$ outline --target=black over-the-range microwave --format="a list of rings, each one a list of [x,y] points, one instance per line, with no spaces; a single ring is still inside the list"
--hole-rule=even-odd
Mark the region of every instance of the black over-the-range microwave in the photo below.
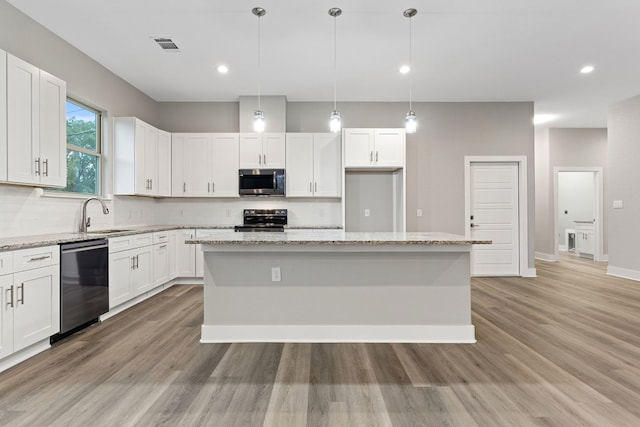
[[[285,169],[239,169],[239,195],[254,195],[285,196]]]

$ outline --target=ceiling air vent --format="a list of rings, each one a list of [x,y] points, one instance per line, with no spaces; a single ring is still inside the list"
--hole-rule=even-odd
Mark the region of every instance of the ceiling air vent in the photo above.
[[[177,45],[169,38],[154,38],[154,40],[158,45],[160,48],[166,51],[179,51],[179,49]]]

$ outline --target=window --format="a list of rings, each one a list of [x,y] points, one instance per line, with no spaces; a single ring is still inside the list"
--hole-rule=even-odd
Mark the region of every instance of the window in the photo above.
[[[76,101],[67,99],[66,108],[67,148],[67,187],[63,191],[75,193],[101,195],[101,146],[100,135],[101,113]]]

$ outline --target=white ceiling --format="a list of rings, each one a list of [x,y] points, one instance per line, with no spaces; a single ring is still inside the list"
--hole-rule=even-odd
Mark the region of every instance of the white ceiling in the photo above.
[[[410,0],[146,0],[11,0],[7,1],[157,101],[237,101],[239,95],[257,95],[258,18],[251,14],[252,7],[261,6],[268,12],[260,21],[262,32],[262,95],[285,95],[289,101],[331,101],[333,96],[333,18],[328,15],[329,7],[342,7],[343,14],[337,18],[337,101],[408,101],[409,77],[398,72],[399,66],[408,61],[409,21],[401,13],[409,7],[419,9],[413,20],[413,101],[534,101],[536,114],[553,114],[558,116],[548,127],[606,127],[607,105],[640,93],[640,0]],[[151,37],[171,37],[180,49],[179,53],[162,52]],[[590,75],[578,74],[584,64],[593,64],[597,69]],[[225,63],[231,70],[226,76],[218,74],[215,67]]]

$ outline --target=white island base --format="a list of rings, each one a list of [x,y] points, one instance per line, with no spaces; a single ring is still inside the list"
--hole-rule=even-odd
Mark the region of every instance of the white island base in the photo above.
[[[317,234],[315,239],[288,232],[286,236],[258,233],[246,234],[221,232],[219,236],[212,236],[189,243],[201,243],[205,259],[204,318],[201,334],[201,343],[240,342],[408,342],[431,343],[475,343],[474,327],[471,323],[470,282],[470,241],[456,240],[445,241],[430,239],[421,244],[415,240],[406,240],[406,236],[431,233],[402,233],[404,240],[381,239],[380,234],[398,236],[394,233],[372,233],[376,240],[365,240],[362,233],[340,233],[346,240],[327,240],[328,234]]]

